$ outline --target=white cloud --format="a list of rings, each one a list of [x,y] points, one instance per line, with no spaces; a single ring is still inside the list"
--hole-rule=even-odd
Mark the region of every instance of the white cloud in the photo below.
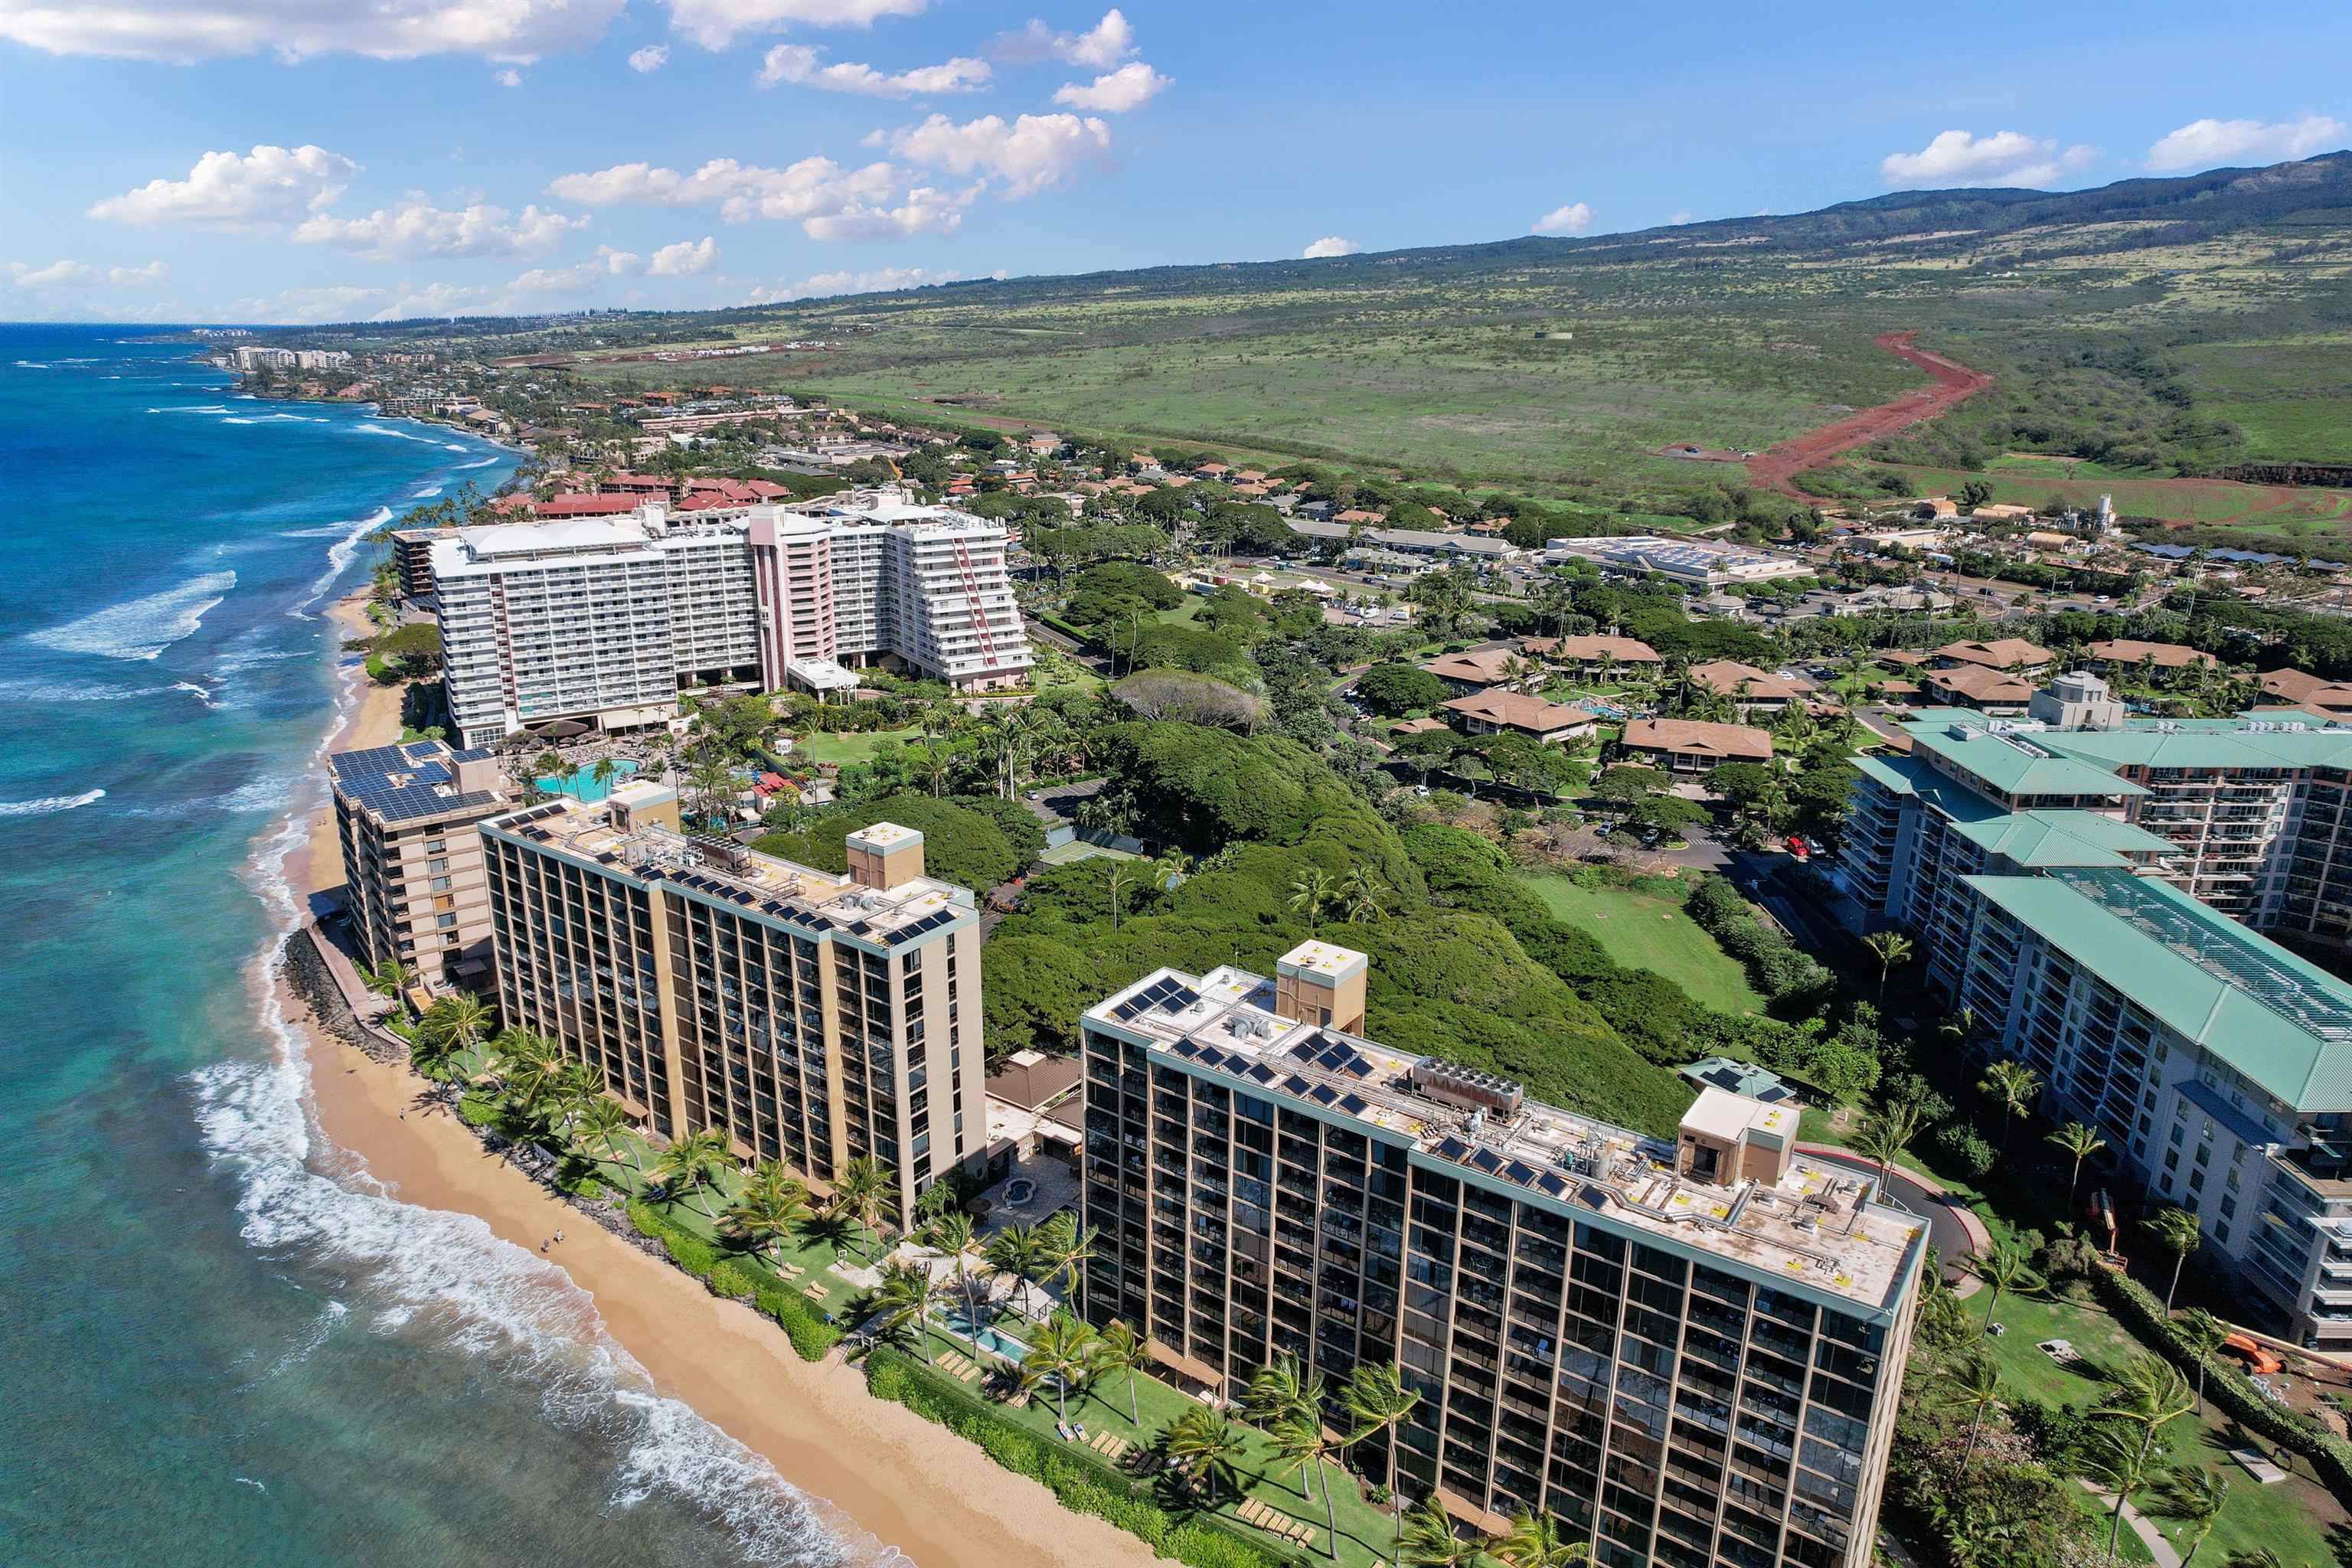
[[[960,280],[967,275],[917,267],[886,268],[864,271],[836,271],[819,274],[795,281],[753,287],[743,302],[753,304],[785,302],[805,299],[877,292],[890,292]]]
[[[844,62],[821,67],[818,62],[822,51],[805,45],[784,44],[771,47],[754,81],[763,89],[784,83],[808,86],[829,91],[892,98],[969,91],[986,82],[992,72],[985,60],[958,56],[938,65],[917,68],[890,75],[865,64]]]
[[[1055,92],[1054,101],[1078,109],[1118,113],[1138,109],[1171,84],[1171,79],[1139,60],[1097,78],[1090,86],[1065,85]]]
[[[645,267],[645,259],[636,253],[599,246],[593,264],[603,266],[607,272],[615,276],[628,276],[641,273]]]
[[[781,170],[740,164],[730,159],[713,160],[688,174],[640,163],[559,177],[547,187],[557,197],[594,206],[626,203],[677,206],[716,205],[722,219],[734,224],[758,219],[799,221],[811,238],[840,239],[950,231],[960,224],[961,210],[978,194],[978,187],[949,195],[924,186],[904,191],[905,171],[886,161],[849,170],[824,157],[811,157]]]
[[[161,286],[168,280],[168,267],[161,259],[137,267],[121,266],[104,267],[62,258],[47,266],[37,268],[22,262],[9,262],[5,268],[11,281],[18,288],[34,290],[68,288],[81,289],[108,286],[116,288]]]
[[[386,289],[354,286],[335,286],[289,289],[269,298],[250,298],[234,301],[228,311],[234,319],[299,324],[355,320],[370,305],[388,295]]]
[[[1536,219],[1530,226],[1530,233],[1549,236],[1580,236],[1589,232],[1594,220],[1593,211],[1587,203],[1578,202],[1559,206]]]
[[[1356,254],[1362,248],[1356,240],[1336,236],[1327,236],[1311,242],[1302,253],[1302,258],[1311,259],[1341,257]]]
[[[56,55],[90,55],[180,63],[271,51],[289,63],[321,54],[350,53],[386,59],[406,59],[443,53],[472,54],[497,60],[528,63],[545,54],[585,46],[600,37],[625,0],[371,0],[365,5],[304,0],[13,0],[0,8],[0,37]]]
[[[1135,52],[1134,30],[1119,10],[1113,7],[1090,31],[1076,35],[1055,33],[1040,19],[1033,18],[1020,30],[1000,35],[991,47],[997,58],[1011,63],[1036,63],[1050,59],[1107,71]]]
[[[298,220],[324,207],[340,195],[360,165],[348,158],[310,144],[290,149],[262,143],[244,156],[232,152],[207,152],[198,160],[185,180],[156,179],[132,191],[98,202],[87,210],[90,216],[142,225],[185,222],[234,227]]]
[[[346,219],[321,213],[300,224],[290,236],[296,243],[331,245],[349,252],[382,259],[535,256],[553,249],[568,234],[587,227],[590,218],[576,218],[529,205],[510,220],[507,208],[481,204],[453,211],[412,202],[395,209],[379,209],[362,217]]]
[[[1939,132],[1918,153],[1893,153],[1881,161],[1882,174],[1888,184],[1969,185],[2038,187],[2055,184],[2089,164],[2096,155],[2095,148],[2078,143],[2060,152],[2054,140],[2035,138],[2020,132],[2005,131],[1980,137],[1965,131],[1954,130]]]
[[[641,74],[657,71],[668,61],[669,50],[666,45],[653,45],[638,48],[627,56],[627,63],[632,69]]]
[[[2151,146],[2146,158],[2148,168],[2159,171],[2203,169],[2235,163],[2265,163],[2302,159],[2314,153],[2343,147],[2352,136],[2344,123],[2331,117],[2306,112],[2294,121],[2271,123],[2247,119],[2222,121],[2205,117],[2172,131]]]
[[[928,0],[668,0],[672,28],[709,50],[724,50],[743,35],[784,31],[794,26],[868,27],[880,17],[919,15],[927,8]]]
[[[1005,180],[1009,197],[1026,196],[1059,184],[1082,165],[1106,157],[1112,139],[1104,121],[1066,114],[1022,115],[1009,126],[1000,116],[989,115],[958,126],[946,116],[935,114],[922,123],[883,135],[884,143],[901,156],[925,167],[940,168],[960,175],[982,171]]]
[[[810,237],[826,240],[850,240],[911,237],[921,233],[950,233],[961,226],[962,211],[980,193],[983,185],[976,184],[960,192],[943,192],[929,187],[916,187],[908,192],[906,201],[896,208],[857,205],[835,213],[809,218],[802,226]]]
[[[523,82],[523,78],[519,70],[509,68],[499,71],[494,74],[493,80],[500,87],[511,89],[520,88]]]
[[[646,267],[647,274],[654,276],[691,276],[707,270],[718,260],[719,248],[713,237],[706,236],[698,241],[679,241],[661,247],[654,252]]]
[[[1669,226],[1678,226],[1690,224],[1695,221],[1694,215],[1686,211],[1678,211],[1668,217],[1666,221]]]

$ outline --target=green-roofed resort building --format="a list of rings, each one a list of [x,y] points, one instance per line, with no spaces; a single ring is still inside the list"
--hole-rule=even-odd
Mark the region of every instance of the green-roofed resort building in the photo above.
[[[1973,1013],[1990,1053],[2031,1063],[2045,1080],[2044,1113],[2094,1124],[2122,1169],[2155,1199],[2199,1215],[2209,1256],[2231,1268],[2278,1316],[2277,1327],[2313,1347],[2352,1348],[2352,987],[2282,944],[2340,951],[2352,931],[2352,832],[2343,825],[2352,774],[2352,725],[2256,715],[2206,721],[2129,720],[2096,676],[2071,672],[2037,695],[2026,720],[1995,721],[1975,712],[1932,710],[1907,726],[1907,755],[1864,758],[1834,873],[1868,926],[1913,931],[1929,986]]]

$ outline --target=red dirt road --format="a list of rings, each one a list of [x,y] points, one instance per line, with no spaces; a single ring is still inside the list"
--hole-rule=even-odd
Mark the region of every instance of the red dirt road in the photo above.
[[[1776,445],[1747,463],[1748,477],[1754,485],[1799,500],[1816,500],[1792,484],[1794,475],[1912,425],[1940,416],[1969,397],[1992,384],[1993,377],[1913,346],[1914,331],[1881,334],[1874,340],[1875,345],[1927,373],[1935,384]]]

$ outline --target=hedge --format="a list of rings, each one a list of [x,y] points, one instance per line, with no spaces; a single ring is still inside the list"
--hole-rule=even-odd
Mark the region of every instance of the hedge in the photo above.
[[[1142,1540],[1159,1553],[1195,1568],[1296,1568],[1306,1561],[1296,1554],[1274,1550],[1211,1515],[1178,1520],[1154,1501],[1145,1485],[1082,1451],[1056,1446],[935,1373],[914,1358],[889,1346],[877,1346],[866,1358],[868,1392],[876,1397],[891,1400],[979,1445],[1000,1467],[1042,1482],[1068,1509],[1100,1518]]]
[[[782,1325],[798,1355],[806,1362],[821,1361],[843,1337],[842,1331],[824,1321],[808,1302],[775,1283],[765,1280],[741,1260],[726,1255],[711,1242],[677,1224],[640,1198],[627,1203],[628,1218],[639,1233],[662,1243],[673,1264],[704,1282],[713,1294],[750,1303]]]
[[[2207,1362],[2204,1388],[2213,1402],[2248,1430],[2306,1457],[2322,1484],[2344,1505],[2352,1509],[2352,1444],[2306,1418],[2282,1408],[2264,1398],[2245,1374],[2218,1359]],[[2093,1284],[2105,1304],[2143,1341],[2158,1351],[2193,1380],[2199,1371],[2199,1358],[2183,1341],[2158,1298],[2120,1270],[2103,1268],[2092,1271]]]

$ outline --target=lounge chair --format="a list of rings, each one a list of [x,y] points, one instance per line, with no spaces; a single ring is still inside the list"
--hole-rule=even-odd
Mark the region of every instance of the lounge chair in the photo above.
[[[1254,1499],[1244,1502],[1237,1511],[1237,1517],[1244,1522],[1255,1524],[1264,1510],[1264,1505]]]
[[[1312,1527],[1301,1524],[1297,1539],[1300,1544],[1309,1547],[1313,1546],[1318,1533]]]
[[[1065,1441],[1071,1441],[1071,1430],[1066,1423],[1056,1421],[1055,1429],[1058,1436]]]

